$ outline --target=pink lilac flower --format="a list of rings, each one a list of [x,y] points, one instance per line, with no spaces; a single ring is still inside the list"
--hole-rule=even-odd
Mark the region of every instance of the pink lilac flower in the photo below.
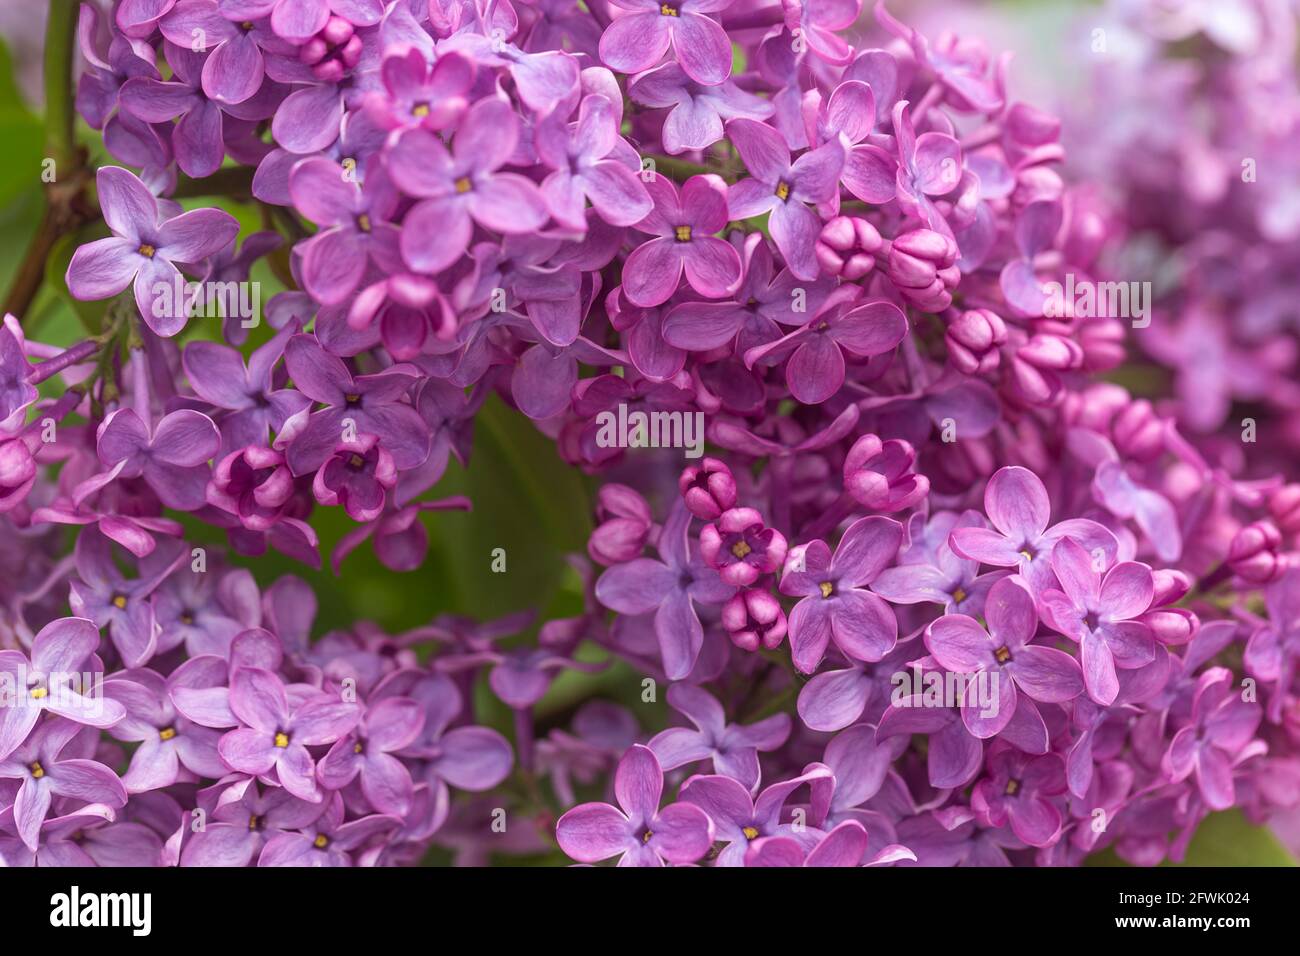
[[[902,539],[902,526],[891,518],[861,518],[846,530],[834,552],[820,539],[799,548],[799,560],[792,568],[790,556],[780,583],[782,593],[801,598],[789,615],[790,642],[795,665],[802,673],[814,673],[831,642],[849,658],[865,661],[878,661],[892,649],[897,639],[897,621],[887,602],[864,589],[894,560]]]

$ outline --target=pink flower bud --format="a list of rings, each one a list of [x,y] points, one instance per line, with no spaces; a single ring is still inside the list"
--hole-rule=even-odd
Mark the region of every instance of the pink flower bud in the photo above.
[[[734,507],[737,499],[737,489],[735,480],[728,466],[720,460],[706,457],[697,465],[691,465],[684,469],[679,478],[679,490],[691,515],[707,521],[715,520],[726,510]]]
[[[1278,553],[1281,542],[1281,534],[1270,521],[1258,521],[1241,528],[1234,537],[1230,546],[1227,561],[1232,571],[1242,578],[1254,584],[1266,584],[1276,579],[1285,569],[1285,563]]]
[[[985,309],[974,309],[963,312],[949,324],[945,337],[950,361],[960,371],[966,374],[986,373],[998,367],[1000,355],[998,347],[1007,342],[1007,330],[1001,318],[992,311]]]
[[[650,506],[640,494],[626,485],[614,483],[602,486],[597,496],[597,517],[599,524],[592,532],[588,542],[588,552],[592,559],[605,566],[631,561],[639,556],[644,548],[653,524]]]
[[[722,607],[721,620],[735,645],[747,651],[757,650],[759,646],[773,650],[780,645],[786,633],[787,623],[785,614],[779,602],[770,592],[759,589],[749,589],[737,593]]]
[[[884,513],[892,513],[915,504],[929,494],[929,478],[913,473],[917,455],[910,444],[901,440],[890,440],[882,443],[875,434],[866,434],[859,438],[846,456],[844,467],[844,486],[857,502],[869,509]]]

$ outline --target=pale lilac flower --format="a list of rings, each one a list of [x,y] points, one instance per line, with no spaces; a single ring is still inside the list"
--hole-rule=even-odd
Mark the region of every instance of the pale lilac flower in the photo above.
[[[177,334],[187,323],[191,298],[172,294],[177,282],[185,283],[175,263],[194,264],[228,246],[238,232],[238,222],[228,214],[215,208],[200,209],[163,219],[156,197],[130,171],[113,166],[100,168],[95,179],[105,220],[115,236],[79,246],[71,259],[66,276],[67,288],[76,299],[89,300],[111,298],[133,284],[135,301],[148,327],[164,338]]]
[[[675,683],[668,689],[668,703],[692,722],[694,729],[682,727],[669,728],[654,736],[647,745],[655,754],[664,770],[670,770],[703,760],[711,760],[714,773],[734,778],[752,792],[756,792],[761,777],[757,752],[777,750],[790,735],[791,723],[788,714],[777,714],[750,725],[728,724],[722,707],[713,696],[700,688],[684,683]]]
[[[618,866],[653,866],[689,864],[699,860],[708,850],[713,841],[714,827],[708,815],[698,807],[686,802],[676,803],[660,808],[664,774],[653,752],[640,745],[634,745],[622,756],[614,777],[614,791],[618,807],[605,803],[585,803],[566,812],[557,823],[556,836],[562,850],[578,862],[593,863],[618,856]]]

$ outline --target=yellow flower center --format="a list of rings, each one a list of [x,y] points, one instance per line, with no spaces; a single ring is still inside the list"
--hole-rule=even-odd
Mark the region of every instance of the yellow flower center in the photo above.
[[[660,6],[660,12],[662,16],[671,17],[679,17],[679,11],[667,3],[662,3]]]
[[[643,834],[642,839],[644,844],[648,844],[653,836],[653,831],[647,829]]]
[[[823,598],[830,598],[834,590],[834,586],[833,582],[827,581],[823,581],[818,585]]]
[[[472,187],[472,181],[467,177],[461,177],[455,181],[454,187],[456,192],[459,194],[463,194],[469,192]]]
[[[33,699],[42,699],[48,696],[48,689],[44,687],[36,687],[31,690],[30,694]]]
[[[362,743],[358,741],[354,746],[354,753],[359,754],[363,753],[363,747]]]
[[[1004,645],[995,650],[995,658],[999,664],[1003,664],[1009,661],[1012,656],[1008,647]]]
[[[314,846],[319,849],[323,849],[328,846],[329,842],[328,838],[322,834],[318,834],[313,841]]]
[[[156,255],[156,250],[153,245],[146,243],[142,243],[138,248],[138,253],[144,257],[152,259]]]
[[[791,190],[790,185],[784,181],[779,181],[775,190],[775,194],[780,200],[785,201],[789,198]]]
[[[675,236],[677,241],[682,242],[689,242],[692,237],[692,227],[688,225],[680,225],[675,227]]]
[[[364,465],[364,459],[360,454],[352,453],[349,459],[350,466],[355,469],[361,469]]]
[[[117,594],[112,599],[112,604],[118,609],[125,609],[127,602],[127,597],[121,594]]]
[[[249,831],[257,830],[260,820],[258,816],[254,815],[250,815],[248,826]]]
[[[411,111],[413,116],[422,118],[427,117],[430,113],[430,108],[429,104],[421,102],[414,105]]]
[[[1020,787],[1020,782],[1015,779],[1009,779],[1006,785],[1005,792],[1006,795],[1011,796],[1015,795],[1018,791]]]
[[[167,727],[159,730],[159,736],[161,740],[166,741],[174,738],[177,734],[176,730],[172,727]]]
[[[359,229],[365,233],[370,233],[372,226],[371,221],[367,214],[364,213],[357,216],[356,222]]]
[[[278,748],[287,748],[289,741],[288,735],[283,732],[276,732],[274,739],[274,745]]]
[[[33,762],[28,766],[34,779],[39,779],[45,775],[45,771],[39,762]]]
[[[966,600],[968,596],[967,592],[963,588],[959,587],[952,593],[953,602],[960,603]]]
[[[745,541],[741,540],[736,543],[731,549],[732,554],[738,559],[742,559],[751,553],[752,549]]]
[[[743,834],[747,840],[755,840],[760,832],[753,826],[747,826],[742,829]]]

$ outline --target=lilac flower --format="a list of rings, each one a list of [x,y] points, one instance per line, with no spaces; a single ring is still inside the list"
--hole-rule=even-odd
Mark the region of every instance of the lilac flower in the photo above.
[[[705,526],[700,533],[701,555],[709,566],[717,570],[725,583],[737,586],[746,586],[754,583],[761,575],[773,573],[781,566],[786,556],[787,542],[780,532],[764,526],[762,516],[753,508],[732,508],[722,514],[716,522]]]
[[[632,12],[614,18],[601,37],[599,48],[601,60],[612,69],[625,73],[637,73],[656,65],[671,46],[684,72],[692,79],[707,86],[716,86],[730,77],[732,56],[727,35],[720,25],[702,14],[718,12],[729,6],[733,0],[617,0],[616,6]]]
[[[893,563],[902,540],[902,526],[895,520],[879,517],[860,518],[846,530],[833,554],[822,540],[815,540],[787,558],[786,570],[781,579],[781,593],[802,598],[789,614],[789,629],[793,661],[800,673],[813,674],[832,639],[843,653],[854,660],[878,661],[892,649],[897,639],[897,621],[888,604],[865,589],[887,565]]]
[[[112,466],[122,463],[121,477],[142,477],[169,507],[191,511],[202,506],[208,477],[207,463],[220,449],[220,433],[211,419],[199,412],[183,409],[171,413],[160,420],[151,432],[134,409],[122,408],[109,415],[100,426],[97,441],[97,452],[105,465]]]
[[[399,229],[390,221],[400,199],[385,177],[377,173],[367,176],[363,185],[357,185],[337,163],[321,158],[309,158],[295,165],[289,179],[289,190],[295,206],[308,218],[323,228],[301,247],[303,279],[306,290],[325,305],[339,304],[355,291],[371,261],[387,271],[395,271],[398,264]]]
[[[714,772],[734,779],[755,793],[761,777],[757,752],[778,749],[789,737],[791,726],[788,714],[777,714],[753,724],[743,726],[727,724],[722,706],[708,692],[688,684],[675,683],[668,690],[668,703],[695,724],[695,729],[679,727],[667,729],[654,736],[647,744],[666,771],[703,760],[711,760]]]
[[[768,101],[738,88],[734,82],[726,81],[719,85],[705,85],[692,80],[677,63],[670,62],[639,75],[629,84],[628,95],[633,101],[654,108],[671,108],[664,122],[661,136],[665,152],[674,155],[690,150],[705,150],[724,137],[724,121],[737,119],[764,120],[772,115],[773,107]]]
[[[76,299],[89,300],[113,297],[134,283],[134,299],[147,325],[160,336],[170,337],[181,330],[187,322],[190,300],[177,301],[170,292],[182,279],[175,263],[193,264],[229,245],[239,230],[235,219],[218,209],[199,209],[162,220],[157,200],[145,185],[129,171],[112,166],[99,169],[96,179],[104,219],[115,235],[79,247],[72,257],[65,277],[69,290]]]
[[[856,820],[848,820],[839,824],[823,837],[812,850],[808,851],[792,838],[782,836],[762,838],[749,847],[744,858],[744,867],[789,867],[793,866],[814,867],[848,867],[886,865],[903,860],[916,861],[915,855],[905,847],[895,845],[887,847],[867,862],[862,862],[868,852],[869,840],[867,829]]]
[[[364,522],[376,519],[384,511],[387,490],[396,485],[397,475],[392,455],[379,444],[376,436],[364,432],[351,441],[345,440],[339,442],[329,458],[321,465],[313,481],[313,492],[318,502],[326,506],[341,505],[354,521]]]
[[[88,529],[78,536],[75,548],[77,578],[70,585],[69,604],[77,615],[92,620],[97,628],[107,628],[114,647],[128,668],[142,666],[156,652],[157,630],[152,599],[153,592],[188,555],[179,547],[155,550],[139,561],[140,578],[126,579],[113,560],[109,537]]]
[[[960,145],[955,138],[945,133],[927,132],[917,137],[905,101],[894,106],[893,121],[899,162],[896,180],[896,196],[902,208],[923,221],[930,228],[950,238],[953,230],[935,205],[932,197],[946,195],[957,187],[961,177],[962,157]]]
[[[173,68],[174,80],[162,81],[146,76],[136,76],[124,83],[119,94],[122,111],[148,124],[167,124],[175,118],[180,120],[171,131],[171,143],[177,163],[188,176],[208,177],[219,168],[226,155],[226,137],[231,131],[228,126],[238,126],[239,121],[259,121],[271,116],[277,98],[275,87],[266,87],[266,96],[251,96],[240,102],[219,102],[209,97],[204,87],[205,57],[189,49],[190,39],[183,47],[165,41],[164,46],[168,62]],[[232,125],[226,114],[236,122]],[[260,82],[254,93],[262,88]]]
[[[397,367],[372,375],[353,376],[341,359],[326,352],[313,336],[295,334],[286,345],[285,360],[295,387],[309,398],[327,407],[312,413],[300,431],[296,432],[288,446],[287,460],[294,473],[300,475],[316,471],[327,459],[344,434],[344,420],[352,420],[357,432],[375,435],[392,457],[397,468],[410,468],[421,464],[429,454],[431,440],[427,427],[416,410],[401,401],[414,381],[414,376]]]
[[[295,866],[312,867],[345,867],[355,865],[352,855],[401,826],[401,818],[373,813],[345,823],[342,801],[336,797],[321,816],[298,832],[280,832],[269,839],[258,857],[258,866],[267,867]]]
[[[307,747],[333,743],[349,732],[361,717],[359,707],[324,692],[304,699],[299,697],[291,707],[284,685],[276,674],[260,668],[244,667],[235,670],[230,679],[230,708],[243,725],[221,737],[218,748],[222,760],[234,770],[261,776],[271,774],[291,793],[304,800],[318,802],[322,799],[315,777],[315,762]]]
[[[408,267],[417,272],[436,273],[458,259],[467,248],[474,223],[500,233],[526,233],[539,228],[546,219],[546,205],[536,186],[522,175],[499,171],[509,161],[520,139],[519,118],[506,101],[491,96],[476,103],[469,110],[456,135],[450,153],[436,136],[420,128],[403,132],[390,150],[390,172],[397,187],[420,200],[406,215],[401,233],[401,254]]]
[[[984,612],[988,629],[964,614],[948,614],[931,623],[925,634],[926,645],[937,662],[946,669],[961,674],[990,674],[996,683],[994,711],[988,714],[969,696],[961,705],[963,722],[974,736],[985,739],[1003,731],[1017,709],[1017,688],[1038,702],[1061,703],[1079,695],[1084,688],[1079,666],[1071,656],[1059,650],[1031,643],[1038,629],[1038,612],[1033,598],[1017,577],[999,579],[989,590]]]
[[[182,0],[162,19],[159,25],[164,38],[180,47],[189,48],[197,34],[204,37],[207,47],[201,74],[202,88],[209,99],[231,104],[243,103],[257,93],[265,77],[264,51],[284,56],[292,52],[292,46],[276,36],[268,22],[258,17],[232,17],[219,7],[217,0]]]
[[[761,122],[744,118],[732,120],[727,126],[728,137],[740,154],[751,176],[733,185],[728,192],[728,212],[732,219],[745,219],[769,213],[768,228],[788,267],[796,277],[808,281],[818,279],[820,272],[815,253],[815,245],[821,230],[821,220],[805,203],[825,203],[837,195],[838,182],[844,159],[843,148],[837,139],[803,154],[792,165],[788,146],[781,133]]]
[[[989,481],[984,494],[985,509],[994,529],[974,527],[954,528],[950,538],[952,550],[961,557],[999,567],[1016,567],[1036,593],[1053,584],[1052,557],[1055,544],[1069,535],[1089,553],[1100,553],[1108,563],[1113,562],[1119,548],[1115,536],[1103,526],[1089,519],[1068,519],[1049,527],[1051,504],[1041,478],[1020,466],[1007,466],[998,470]]]
[[[740,257],[734,247],[714,235],[727,223],[727,186],[715,175],[696,175],[687,180],[680,193],[670,180],[656,174],[646,187],[654,204],[654,210],[635,226],[638,230],[656,237],[640,245],[628,256],[623,273],[623,290],[629,301],[644,308],[657,306],[668,300],[678,288],[683,272],[692,289],[707,298],[722,298],[736,286],[741,275]]]
[[[803,324],[804,319],[793,308],[799,288],[806,294],[803,304],[808,312],[816,313],[827,297],[829,286],[826,282],[803,283],[786,267],[777,272],[770,246],[759,233],[748,236],[741,250],[742,274],[740,284],[728,302],[683,302],[673,307],[664,318],[662,329],[664,339],[671,345],[687,351],[704,352],[735,342],[735,353],[742,356],[750,349],[770,343],[782,337],[781,325]]]
[[[320,761],[318,775],[322,783],[331,789],[341,789],[357,777],[368,802],[381,813],[403,816],[409,812],[414,787],[409,770],[392,753],[406,747],[414,741],[423,727],[424,715],[416,701],[403,698],[386,698],[369,707],[355,730],[347,736],[339,739]]]
[[[985,598],[991,585],[1006,574],[1001,571],[979,576],[979,562],[961,557],[949,545],[951,532],[957,527],[987,527],[982,516],[973,510],[959,515],[955,512],[939,512],[926,521],[922,515],[915,515],[908,521],[910,545],[902,552],[898,566],[884,569],[871,585],[874,592],[894,604],[934,603],[942,605],[946,614],[959,613],[976,617],[982,616]]]
[[[1264,753],[1268,746],[1254,738],[1263,715],[1258,704],[1244,700],[1231,671],[1221,667],[1213,667],[1202,673],[1196,683],[1190,722],[1175,734],[1162,760],[1162,768],[1173,782],[1179,782],[1194,774],[1199,793],[1211,809],[1222,810],[1234,806],[1237,801],[1233,776],[1235,767],[1247,759]]]
[[[446,129],[460,119],[469,106],[469,94],[475,75],[474,62],[456,52],[441,56],[430,66],[421,50],[410,47],[404,51],[386,56],[380,69],[386,92],[368,94],[364,106],[383,129],[390,130],[419,126],[434,131]]]
[[[286,420],[306,407],[310,400],[296,391],[275,387],[273,371],[283,353],[288,340],[296,331],[296,325],[291,322],[264,345],[253,351],[246,366],[240,352],[216,342],[194,342],[187,345],[183,354],[183,362],[187,377],[196,394],[207,403],[226,411],[215,419],[221,430],[221,454],[228,454],[237,449],[266,444],[269,432],[278,432]]]
[[[717,840],[728,844],[717,857],[716,865],[726,867],[744,865],[746,851],[752,842],[771,836],[786,836],[808,849],[817,842],[820,833],[811,826],[797,826],[782,821],[782,812],[790,796],[802,786],[808,785],[814,805],[827,805],[833,780],[829,769],[820,764],[811,764],[802,775],[769,785],[754,798],[744,786],[729,776],[713,775],[691,777],[683,786],[680,795],[683,803],[701,808],[712,823],[711,828]]]
[[[119,740],[139,742],[121,782],[130,794],[162,789],[178,781],[186,770],[197,777],[220,778],[227,772],[217,753],[220,732],[193,723],[178,715],[170,700],[169,693],[172,683],[153,671],[141,668],[116,672],[104,684],[104,695],[124,707],[125,717],[111,728],[110,733]]]
[[[1119,688],[1116,669],[1135,669],[1150,663],[1155,655],[1155,637],[1147,625],[1136,619],[1149,609],[1154,595],[1154,585],[1150,566],[1137,562],[1121,562],[1108,567],[1103,574],[1092,555],[1072,537],[1059,540],[1052,552],[1050,564],[1062,589],[1046,589],[1038,595],[1043,619],[1054,629],[1079,643],[1084,680],[1089,696],[1098,704],[1109,705],[1115,701]]]
[[[570,228],[586,231],[585,199],[589,199],[598,214],[612,225],[629,226],[641,221],[651,212],[653,205],[637,174],[613,155],[619,139],[616,110],[604,96],[593,95],[583,98],[576,127],[572,128],[555,112],[537,124],[535,136],[539,158],[554,171],[540,185],[550,211],[557,221]]]
[[[690,864],[704,856],[713,841],[713,825],[704,811],[690,803],[680,802],[661,808],[663,772],[653,752],[644,746],[634,745],[621,757],[613,781],[618,807],[605,803],[584,803],[566,812],[557,822],[556,837],[562,850],[578,862],[593,863],[618,856],[618,866],[651,866]]]
[[[803,404],[814,405],[827,401],[844,384],[846,351],[854,356],[867,357],[884,354],[895,348],[907,333],[907,319],[897,306],[884,300],[856,304],[857,289],[846,284],[830,295],[805,326],[773,342],[752,348],[744,355],[746,367],[775,362],[787,357],[786,381],[792,395]]]
[[[180,866],[246,866],[257,858],[267,841],[280,833],[298,831],[312,824],[324,812],[324,805],[301,800],[282,787],[261,787],[255,777],[243,777],[233,782],[224,790],[205,827],[192,835],[182,851]]]
[[[9,689],[0,711],[0,758],[8,757],[28,738],[44,711],[76,723],[101,728],[111,726],[124,718],[125,710],[113,701],[86,696],[96,690],[82,683],[103,666],[94,655],[99,643],[99,635],[92,621],[81,618],[64,618],[45,625],[37,634],[32,644],[30,661],[21,651],[0,650],[0,671]]]
[[[271,25],[277,35],[298,44],[312,37],[324,28],[332,14],[343,18],[358,26],[371,26],[378,23],[383,12],[383,4],[378,0],[219,0],[221,13],[233,21],[257,20],[269,16]]]
[[[14,823],[17,834],[30,851],[37,852],[39,834],[55,796],[77,799],[86,803],[103,803],[116,808],[124,805],[128,799],[122,783],[111,769],[93,760],[61,757],[63,752],[83,730],[83,725],[56,717],[48,719],[19,746],[0,762],[0,779],[21,781],[13,805]]]
[[[971,807],[986,823],[993,826],[1008,824],[1017,837],[1031,846],[1047,846],[1056,839],[1062,824],[1060,808],[1050,799],[1066,791],[1064,763],[1057,754],[1049,754],[1033,757],[1009,747],[990,754],[988,764],[989,776],[977,784],[972,796]]]
[[[659,641],[665,671],[670,679],[679,680],[689,674],[699,655],[705,637],[694,603],[717,604],[729,599],[735,588],[726,584],[699,557],[691,557],[688,538],[690,516],[683,504],[674,506],[659,536],[657,547],[661,560],[638,558],[613,566],[603,573],[596,583],[596,596],[600,603],[622,614],[646,614],[654,610],[654,629]]]

